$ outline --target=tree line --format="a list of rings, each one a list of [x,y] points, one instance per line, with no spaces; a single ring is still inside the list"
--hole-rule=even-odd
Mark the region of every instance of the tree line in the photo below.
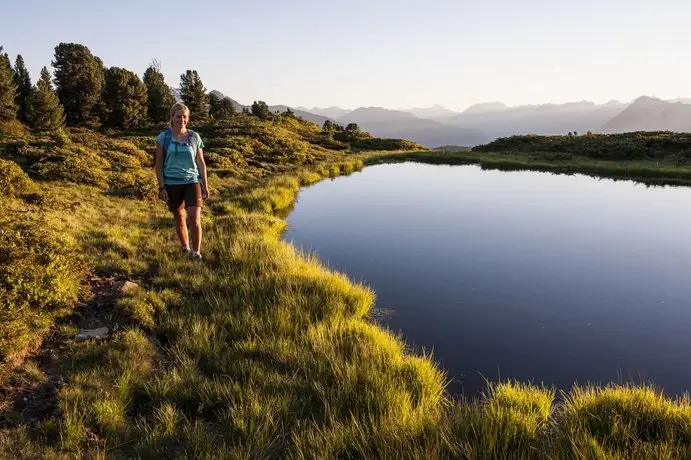
[[[158,62],[154,60],[141,79],[135,72],[119,67],[108,67],[84,45],[73,43],[61,43],[55,47],[54,60],[50,63],[55,72],[52,77],[47,67],[42,68],[39,80],[33,85],[21,55],[17,55],[13,66],[8,55],[0,45],[0,122],[16,119],[39,131],[56,130],[63,126],[98,126],[125,129],[152,124],[161,125],[169,120],[169,110],[176,101],[174,94],[166,83]],[[236,109],[230,98],[222,98],[214,94],[207,94],[201,78],[196,70],[187,70],[180,78],[180,98],[189,107],[196,123],[227,119],[236,115]],[[264,101],[255,101],[251,108],[242,111],[266,119],[273,117]]]

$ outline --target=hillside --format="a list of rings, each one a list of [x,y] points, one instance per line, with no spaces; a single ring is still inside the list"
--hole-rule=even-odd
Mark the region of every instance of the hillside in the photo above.
[[[487,133],[488,139],[523,134],[558,135],[575,131],[579,132],[594,131],[623,110],[624,104],[614,102],[602,105],[597,105],[591,102],[583,101],[574,103],[558,104],[530,105],[513,107],[507,107],[500,103],[481,104],[471,107],[463,113],[444,122],[450,124],[471,129],[476,129]]]
[[[616,133],[638,131],[664,131],[691,132],[691,105],[680,101],[676,102],[664,101],[660,99],[645,96],[637,99],[620,113],[602,125],[600,131],[608,133]]]
[[[326,117],[332,120],[336,120],[350,112],[349,110],[334,106],[326,108],[317,108],[319,107],[307,108],[299,106],[294,109],[298,110],[311,113],[325,117]]]
[[[309,112],[296,109],[290,108],[294,113],[298,117],[300,117],[307,121],[317,124],[320,126],[322,126],[326,120],[336,121],[328,117],[323,116]],[[281,113],[287,110],[290,107],[283,105],[273,105],[268,108],[273,112],[277,111]]]
[[[676,165],[686,165],[691,164],[691,133],[651,132],[633,132],[618,134],[594,134],[563,136],[540,136],[532,135],[501,138],[487,144],[474,147],[473,152],[504,152],[529,154],[538,153],[565,154],[562,159],[572,155],[581,156],[601,160],[652,160],[669,162]]]
[[[566,458],[573,449],[590,458],[603,451],[619,458],[654,458],[657,452],[686,452],[690,446],[682,428],[691,422],[691,408],[686,400],[677,403],[648,387],[576,387],[558,401],[554,389],[509,381],[490,383],[482,400],[457,399],[446,393],[446,377],[432,356],[413,353],[399,337],[377,326],[371,317],[377,295],[366,285],[355,282],[279,239],[287,224],[280,217],[297,198],[299,187],[362,168],[365,161],[381,162],[382,154],[362,155],[352,153],[361,142],[390,142],[361,133],[348,139],[296,118],[283,116],[267,121],[241,114],[228,120],[194,127],[206,141],[211,195],[203,212],[205,262],[200,266],[179,254],[169,212],[153,196],[152,140],[159,128],[105,132],[73,127],[50,134],[33,134],[17,123],[0,127],[0,179],[9,213],[0,217],[0,273],[11,275],[0,278],[0,351],[4,360],[0,398],[0,458],[102,458],[105,451],[112,458],[485,458],[531,458],[540,451],[550,458]],[[107,327],[104,338],[78,341],[79,331]],[[622,434],[608,434],[615,426]],[[656,429],[653,442],[647,434]]]
[[[213,323],[234,336],[234,344],[274,337],[282,326],[282,344],[294,339],[302,342],[317,318],[342,318],[358,329],[366,327],[358,317],[372,303],[369,291],[299,256],[277,240],[282,224],[273,211],[286,208],[294,199],[300,186],[362,168],[362,157],[352,153],[360,145],[395,145],[361,133],[337,140],[314,124],[284,115],[267,121],[239,114],[229,120],[193,127],[205,139],[211,196],[203,212],[205,265],[195,265],[179,256],[170,215],[157,197],[153,165],[153,138],[161,128],[143,128],[122,132],[70,127],[51,133],[33,133],[17,122],[0,123],[0,181],[10,213],[0,217],[0,406],[0,458],[46,458],[57,451],[62,458],[92,458],[106,447],[113,456],[127,458],[174,458],[192,446],[186,441],[176,446],[149,438],[138,423],[160,426],[148,408],[158,405],[158,396],[139,392],[174,369],[173,360],[183,357],[184,335],[211,312],[212,297],[249,306],[243,314],[228,303],[222,309],[238,320],[262,314],[253,308],[276,310],[270,305],[283,305],[284,314],[291,310],[289,321],[267,317],[259,321],[266,330],[251,332],[253,320],[237,326],[245,338],[233,333],[230,324]],[[275,400],[260,404],[267,409],[296,399],[293,391],[281,395],[240,376],[242,358],[229,355],[231,368],[210,372],[208,381],[181,380],[182,387],[200,390],[222,373],[244,386],[241,395],[262,394]],[[80,342],[76,337],[81,329],[107,328],[107,338]],[[196,426],[202,421],[179,402],[170,401]],[[210,437],[193,441],[197,449],[220,449]],[[290,291],[301,307],[293,309],[291,302],[275,302]],[[104,405],[119,421],[108,422],[100,415]],[[220,434],[225,426],[218,417],[209,427]],[[310,354],[313,364],[334,359]],[[265,364],[256,362],[245,369],[253,374]],[[299,382],[289,379],[279,384],[287,390]],[[45,425],[49,436],[33,438]],[[336,297],[342,307],[326,310]],[[181,319],[192,328],[172,326]],[[230,274],[244,264],[243,274]],[[263,268],[254,271],[251,259]],[[415,145],[401,141],[396,147]],[[390,372],[378,367],[377,375]],[[236,452],[252,451],[247,445]],[[173,436],[182,441],[182,430]],[[253,435],[256,444],[266,442]],[[330,141],[337,150],[325,147]]]
[[[283,113],[289,108],[293,111],[295,115],[302,118],[307,121],[321,125],[327,120],[335,121],[333,119],[303,110],[297,109],[283,105],[274,105],[269,106],[269,110],[274,113],[276,112]],[[236,111],[240,112],[244,109],[251,109],[251,105],[244,105],[217,90],[213,90],[208,93],[213,94],[222,99],[227,97],[231,100]],[[178,101],[181,101],[179,89],[171,88],[172,91]]]
[[[487,141],[485,134],[478,130],[447,125],[433,120],[418,118],[412,114],[407,112],[390,110],[377,107],[363,107],[350,112],[339,120],[342,124],[357,123],[360,127],[376,136],[386,138],[402,138],[409,139],[430,148],[446,145],[452,145],[473,146]]]
[[[440,105],[434,105],[430,107],[415,108],[404,110],[403,111],[411,113],[419,118],[425,118],[434,120],[439,119],[445,119],[459,114],[454,111],[446,108]]]
[[[462,112],[463,115],[471,115],[476,114],[496,112],[500,112],[509,109],[508,106],[500,102],[491,102],[487,103],[480,103],[472,105]]]
[[[339,118],[340,123],[352,123],[364,124],[369,123],[387,123],[401,121],[414,121],[419,119],[416,116],[410,113],[402,111],[386,109],[381,107],[360,107]]]
[[[0,183],[9,188],[8,193],[39,204],[51,205],[50,199],[40,190],[71,186],[90,187],[92,193],[135,200],[151,200],[156,198],[157,188],[153,166],[154,138],[162,128],[139,128],[108,136],[86,128],[72,127],[49,134],[32,134],[20,125],[16,124],[0,130],[0,157],[6,174]],[[264,121],[250,115],[239,114],[229,120],[192,127],[204,138],[206,162],[212,176],[260,176],[296,166],[315,164],[363,150],[405,150],[422,148],[408,141],[391,139],[377,139],[365,132],[353,133],[339,133],[323,132],[319,126],[294,117],[282,116],[269,121]],[[55,311],[46,310],[47,323],[26,318],[27,324],[19,329],[15,322],[22,320],[15,317],[11,324],[16,334],[9,334],[0,321],[0,361],[13,354],[20,353],[33,339],[35,333],[41,336]],[[0,282],[0,298],[14,298],[17,305],[23,305],[21,300],[8,295]],[[107,251],[102,254],[104,262],[111,258]],[[18,202],[17,209],[27,206]],[[42,313],[39,308],[35,313],[40,317]]]

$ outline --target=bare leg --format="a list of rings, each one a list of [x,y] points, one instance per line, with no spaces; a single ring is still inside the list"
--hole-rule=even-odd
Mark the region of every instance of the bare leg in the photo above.
[[[174,212],[175,226],[177,235],[182,246],[189,246],[188,234],[185,220],[185,211],[182,207]]]
[[[202,237],[201,220],[200,216],[201,212],[201,207],[187,207],[187,225],[190,231],[192,250],[196,251],[200,250],[201,241]]]

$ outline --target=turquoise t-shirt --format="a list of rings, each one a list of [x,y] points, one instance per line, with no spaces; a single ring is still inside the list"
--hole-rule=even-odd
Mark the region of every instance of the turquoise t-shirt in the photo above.
[[[201,137],[194,131],[193,135],[188,136],[187,140],[182,143],[178,142],[173,135],[168,146],[167,152],[164,152],[164,167],[163,172],[165,185],[178,185],[196,183],[201,182],[201,178],[195,161],[197,150],[204,147]],[[165,136],[165,130],[157,136],[156,141],[159,145],[163,145]]]

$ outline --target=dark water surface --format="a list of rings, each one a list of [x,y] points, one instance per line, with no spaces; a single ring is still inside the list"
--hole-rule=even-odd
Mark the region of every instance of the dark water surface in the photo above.
[[[283,238],[306,251],[316,252],[327,265],[371,286],[377,294],[376,308],[393,311],[381,319],[382,325],[402,334],[409,344],[433,352],[435,358],[454,381],[450,389],[475,395],[485,387],[484,379],[513,378],[569,389],[574,382],[653,381],[670,394],[679,394],[691,387],[691,188],[649,187],[629,182],[530,172],[484,171],[474,166],[444,166],[404,163],[368,167],[350,176],[324,181],[301,191]]]

